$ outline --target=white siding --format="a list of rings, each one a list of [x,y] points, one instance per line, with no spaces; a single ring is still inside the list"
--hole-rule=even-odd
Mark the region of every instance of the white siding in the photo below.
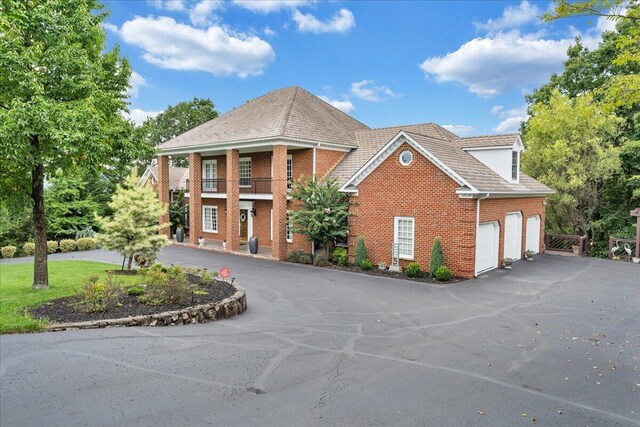
[[[512,181],[512,149],[509,147],[506,148],[473,150],[467,150],[467,152],[505,179],[508,181]]]

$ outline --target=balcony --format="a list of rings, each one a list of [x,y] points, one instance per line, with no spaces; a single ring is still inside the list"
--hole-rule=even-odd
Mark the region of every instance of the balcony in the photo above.
[[[242,194],[272,194],[272,178],[241,178],[239,181],[239,192]],[[224,194],[227,192],[226,179],[202,179],[202,193],[207,193]],[[186,180],[186,186],[185,190],[189,192],[189,180]]]

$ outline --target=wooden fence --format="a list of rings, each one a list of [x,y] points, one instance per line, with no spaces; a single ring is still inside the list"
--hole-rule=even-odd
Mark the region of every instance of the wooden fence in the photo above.
[[[550,234],[545,234],[545,251],[555,251],[572,253],[579,256],[589,256],[589,242],[587,236]]]
[[[611,259],[618,259],[628,261],[630,261],[636,252],[636,241],[633,239],[627,239],[610,237],[609,242],[609,252],[608,257]]]

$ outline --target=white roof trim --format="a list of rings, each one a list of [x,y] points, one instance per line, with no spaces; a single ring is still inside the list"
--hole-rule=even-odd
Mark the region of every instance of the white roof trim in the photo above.
[[[348,152],[358,147],[309,140],[284,138],[278,137],[264,138],[248,140],[231,141],[222,143],[193,145],[176,147],[161,149],[161,154],[168,155],[223,151],[229,149],[237,149],[276,145],[285,145],[294,147],[307,148],[316,147],[331,150]]]
[[[399,147],[402,143],[406,142],[434,164],[460,185],[468,187],[473,192],[478,192],[475,188],[452,169],[408,135],[406,132],[401,130],[350,178],[341,186],[340,191],[347,191],[347,187],[352,186],[356,186],[361,182]]]
[[[510,149],[520,152],[525,151],[525,148],[520,136],[521,135],[517,135],[515,141],[512,143],[508,143],[501,145],[489,145],[474,147],[462,147],[463,151],[476,151],[489,150]]]

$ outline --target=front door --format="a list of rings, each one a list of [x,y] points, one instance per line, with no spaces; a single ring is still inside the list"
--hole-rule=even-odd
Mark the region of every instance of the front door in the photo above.
[[[248,209],[240,209],[240,213],[239,217],[240,223],[240,240],[245,243],[248,239],[248,221],[249,221],[248,217],[249,213]]]

